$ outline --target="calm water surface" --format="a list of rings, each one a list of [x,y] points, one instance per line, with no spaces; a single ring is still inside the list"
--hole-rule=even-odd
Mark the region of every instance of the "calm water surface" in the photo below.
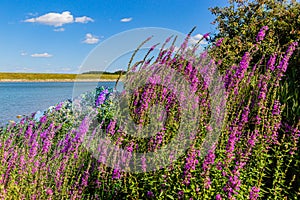
[[[38,111],[42,111],[60,102],[68,99],[72,99],[74,83],[68,82],[35,82],[31,83],[0,83],[0,125],[4,125],[10,120],[17,121],[16,115],[28,115],[34,112]],[[98,85],[109,87],[114,87],[115,82],[100,82]],[[95,83],[80,83],[80,87],[91,88],[91,85],[95,86]]]

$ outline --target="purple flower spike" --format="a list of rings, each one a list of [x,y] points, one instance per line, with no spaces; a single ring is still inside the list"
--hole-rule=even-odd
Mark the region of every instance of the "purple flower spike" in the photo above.
[[[255,200],[259,197],[259,193],[260,189],[255,186],[251,188],[250,195],[249,196],[250,200]]]
[[[181,189],[178,193],[179,196],[183,196],[184,195],[184,191],[182,190]]]
[[[147,193],[147,197],[152,198],[154,197],[154,195],[152,191],[148,191]]]
[[[142,156],[141,161],[142,167],[141,165],[143,172],[146,172],[147,166],[146,161],[146,157],[144,156]]]
[[[216,196],[216,200],[222,200],[222,198],[220,194],[217,194]]]
[[[210,34],[211,33],[207,33],[203,35],[204,40],[205,39],[209,39],[208,38]]]
[[[52,188],[51,190],[49,187],[46,191],[46,193],[50,196],[54,195],[53,194]]]
[[[259,42],[263,40],[265,36],[265,32],[269,29],[268,26],[263,26],[260,30],[256,38],[256,41]]]
[[[43,124],[47,122],[47,116],[45,114],[44,116],[40,118],[40,123],[42,123]]]
[[[216,43],[216,46],[219,47],[220,47],[224,39],[225,38],[223,38],[219,39]]]
[[[96,101],[96,106],[102,105],[105,101],[106,99],[107,94],[109,93],[108,89],[106,89],[102,91],[99,95]]]
[[[62,108],[63,102],[59,103],[56,107],[55,110],[58,111]]]
[[[114,169],[113,172],[112,179],[120,179],[121,178],[121,174],[119,169]]]

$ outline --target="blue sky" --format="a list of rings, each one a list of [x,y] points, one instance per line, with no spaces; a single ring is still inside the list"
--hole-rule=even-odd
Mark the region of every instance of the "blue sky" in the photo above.
[[[222,6],[226,4],[226,0],[214,0],[210,1],[192,0],[132,0],[128,1],[114,0],[107,1],[101,0],[7,0],[1,0],[0,35],[0,72],[34,72],[69,73],[77,73],[88,55],[95,47],[114,35],[126,31],[138,28],[151,27],[157,27],[171,29],[186,34],[195,26],[198,26],[193,36],[196,38],[208,32],[215,32],[214,26],[209,23],[213,21],[213,17],[207,8],[214,6]],[[119,41],[119,45],[123,45],[123,41]]]

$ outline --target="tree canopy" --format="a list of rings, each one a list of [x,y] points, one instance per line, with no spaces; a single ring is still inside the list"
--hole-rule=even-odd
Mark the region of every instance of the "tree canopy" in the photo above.
[[[257,43],[258,50],[252,59],[252,64],[259,62],[262,55],[266,55],[266,60],[260,65],[264,66],[271,55],[277,52],[278,58],[282,56],[292,42],[300,40],[300,3],[294,0],[256,0],[252,1],[248,0],[229,0],[229,4],[224,7],[219,7],[209,8],[216,17],[213,23],[217,25],[217,31],[211,39],[213,43],[222,40],[222,45],[215,48],[211,48],[211,54],[217,59],[222,60],[220,67],[221,72],[229,68],[228,67],[238,62],[242,57],[253,45],[253,43]],[[297,48],[290,60],[286,75],[282,81],[280,95],[281,102],[285,104],[284,116],[289,120],[294,122],[299,120],[300,113],[299,98],[300,83],[299,79],[300,75],[300,67],[299,48]],[[263,26],[268,27],[264,40],[257,42],[257,35]],[[261,70],[265,69],[262,66]]]

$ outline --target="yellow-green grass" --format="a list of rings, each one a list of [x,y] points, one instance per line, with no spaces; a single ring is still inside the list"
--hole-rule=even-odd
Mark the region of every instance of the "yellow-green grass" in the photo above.
[[[111,74],[68,74],[42,73],[0,73],[0,81],[3,80],[16,80],[14,81],[21,80],[32,80],[30,81],[39,80],[87,80],[92,79],[97,80],[95,79],[104,80],[115,80],[117,79],[119,75]]]

